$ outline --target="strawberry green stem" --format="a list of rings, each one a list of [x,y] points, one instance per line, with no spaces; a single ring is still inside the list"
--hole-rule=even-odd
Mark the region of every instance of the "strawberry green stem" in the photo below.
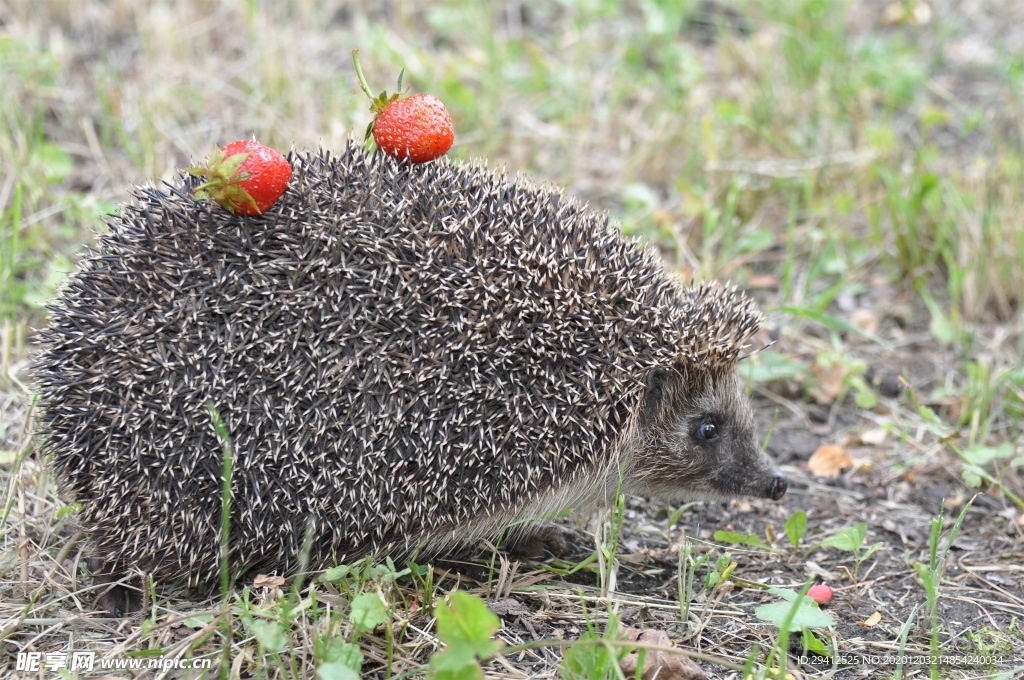
[[[352,49],[352,56],[357,76],[362,89],[371,100],[375,100],[375,97],[371,91],[365,78],[360,65],[358,57],[358,49]]]
[[[238,173],[231,177],[226,179],[222,178],[215,178],[205,182],[197,186],[193,189],[193,193],[204,192],[212,188],[218,188],[249,179],[252,173],[242,172],[244,173]]]

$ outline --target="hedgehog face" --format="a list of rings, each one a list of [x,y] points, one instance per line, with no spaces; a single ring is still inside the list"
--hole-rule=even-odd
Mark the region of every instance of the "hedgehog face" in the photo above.
[[[644,432],[642,442],[634,454],[634,479],[639,485],[634,491],[671,500],[724,499],[736,496],[760,497],[778,500],[785,494],[788,483],[759,446],[752,409],[739,376],[733,371],[713,380],[704,380],[700,389],[693,390],[695,382],[685,369],[668,370],[656,369],[648,375],[642,426]]]

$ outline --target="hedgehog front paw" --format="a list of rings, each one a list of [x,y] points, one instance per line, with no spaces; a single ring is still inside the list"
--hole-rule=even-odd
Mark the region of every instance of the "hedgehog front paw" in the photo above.
[[[94,605],[97,610],[105,612],[109,617],[120,618],[142,607],[142,599],[140,593],[134,588],[124,583],[124,574],[103,567],[96,558],[91,558],[86,562],[92,575],[94,586],[98,593]]]
[[[506,544],[506,549],[511,553],[519,557],[534,560],[542,560],[549,557],[561,558],[567,554],[569,547],[566,530],[561,527],[553,525],[541,525],[535,527],[531,527],[527,532],[511,539]]]

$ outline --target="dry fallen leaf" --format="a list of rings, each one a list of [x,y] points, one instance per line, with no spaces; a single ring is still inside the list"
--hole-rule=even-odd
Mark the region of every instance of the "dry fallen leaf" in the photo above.
[[[859,308],[850,313],[849,319],[852,324],[864,332],[871,334],[876,334],[880,326],[880,321],[877,313],[871,309]]]
[[[851,466],[854,470],[868,472],[874,467],[874,461],[868,458],[851,457]]]
[[[751,288],[775,288],[779,286],[780,281],[778,276],[771,274],[756,274],[749,277],[746,284]]]
[[[881,428],[874,428],[864,431],[859,437],[860,441],[865,444],[877,446],[883,444],[888,434],[887,429]]]
[[[857,626],[868,627],[872,627],[878,624],[882,619],[881,613],[877,611],[870,615],[864,622],[857,622]]]
[[[820,383],[808,391],[818,404],[829,404],[835,401],[843,389],[844,381],[848,370],[842,361],[834,361],[825,371],[820,367],[816,366],[814,370],[820,378]]]
[[[836,572],[830,571],[823,568],[816,563],[810,560],[806,560],[804,563],[805,572],[809,575],[817,577],[826,582],[834,582],[839,580],[841,575]]]
[[[531,610],[519,601],[513,598],[507,598],[505,599],[492,601],[488,603],[488,608],[495,614],[499,616],[519,616],[531,614]]]
[[[918,26],[930,23],[932,16],[932,10],[928,3],[921,1],[916,2],[895,2],[887,6],[882,13],[882,21],[884,25],[889,26],[899,24]]]
[[[271,588],[276,587],[280,587],[286,584],[286,579],[280,576],[270,576],[259,574],[254,578],[253,587],[266,587]]]
[[[707,680],[708,676],[695,662],[683,655],[666,652],[646,650],[641,680]],[[625,640],[664,647],[672,647],[676,646],[663,631],[624,628],[619,633]],[[627,678],[635,678],[639,656],[638,652],[633,652],[620,660],[620,668]]]
[[[853,461],[847,454],[845,448],[832,444],[824,444],[813,453],[807,464],[809,471],[816,476],[826,478],[837,478],[842,470],[853,465]]]

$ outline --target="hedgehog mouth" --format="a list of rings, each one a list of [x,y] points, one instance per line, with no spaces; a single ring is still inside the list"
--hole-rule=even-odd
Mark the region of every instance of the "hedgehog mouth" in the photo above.
[[[729,491],[718,489],[712,486],[707,486],[700,488],[677,489],[670,492],[656,491],[649,494],[663,502],[671,504],[694,502],[727,502],[739,498],[762,498],[777,501],[783,497],[788,487],[788,483],[783,476],[780,482],[770,481],[770,486],[760,490],[745,489],[737,491]]]
[[[780,470],[776,469],[767,475],[759,475],[754,479],[744,479],[733,476],[712,479],[709,490],[720,499],[728,499],[738,497],[744,497],[763,498],[778,501],[783,498],[788,489],[788,480]]]

